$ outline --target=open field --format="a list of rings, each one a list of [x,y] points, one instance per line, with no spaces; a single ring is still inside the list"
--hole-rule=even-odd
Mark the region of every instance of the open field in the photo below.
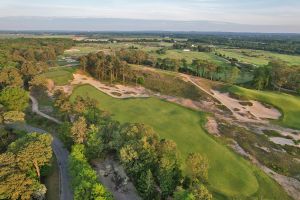
[[[290,65],[300,65],[300,56],[291,55],[275,53],[266,51],[259,50],[241,49],[218,49],[217,52],[229,57],[238,59],[239,61],[260,66],[267,65],[269,61],[279,59],[286,62]]]
[[[51,69],[47,72],[41,75],[41,76],[46,78],[51,79],[54,81],[55,85],[61,86],[59,85],[64,85],[68,84],[71,79],[72,81],[73,75],[73,74],[76,70],[76,68],[70,67],[56,67],[58,68]]]
[[[226,90],[239,96],[246,97],[244,98],[250,99],[257,100],[274,106],[280,110],[283,114],[283,115],[277,123],[284,126],[292,128],[300,129],[300,98],[299,96],[295,96],[283,93],[276,92],[260,91],[248,89],[236,86],[231,86],[233,87],[226,87]]]
[[[209,181],[210,187],[214,192],[222,194],[226,196],[236,196],[241,197],[264,194],[265,195],[275,195],[283,197],[279,199],[287,199],[281,189],[269,178],[263,174],[257,175],[261,173],[242,158],[233,153],[224,146],[217,142],[204,132],[201,126],[204,122],[205,114],[181,107],[181,106],[160,100],[156,98],[140,99],[131,99],[123,100],[115,99],[102,93],[92,86],[84,85],[76,88],[72,95],[72,99],[79,95],[84,95],[99,100],[99,105],[100,109],[106,110],[113,114],[113,118],[121,122],[136,122],[145,123],[152,126],[158,132],[161,137],[174,140],[177,144],[184,160],[189,152],[199,152],[208,157],[210,165],[209,174]]]
[[[190,63],[195,59],[203,59],[208,60],[215,63],[215,64],[220,65],[226,66],[230,66],[230,63],[226,62],[225,59],[223,59],[215,55],[213,54],[215,53],[203,52],[196,52],[194,51],[186,52],[182,50],[168,50],[167,49],[166,54],[158,55],[159,54],[155,54],[159,56],[156,57],[165,58],[184,59],[186,59],[188,63]]]

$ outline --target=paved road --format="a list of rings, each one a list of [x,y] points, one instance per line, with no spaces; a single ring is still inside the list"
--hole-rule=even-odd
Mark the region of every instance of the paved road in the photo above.
[[[53,134],[49,133],[51,134],[53,138],[52,147],[54,153],[57,159],[57,163],[59,168],[59,176],[60,200],[73,200],[73,193],[70,185],[71,181],[70,177],[68,173],[68,158],[69,154],[68,150],[64,147],[63,143]],[[29,96],[32,102],[32,112],[36,113],[37,114],[58,124],[61,124],[62,122],[46,114],[39,111],[38,106],[38,102],[33,96]],[[14,124],[9,126],[12,128],[22,130],[29,132],[48,133],[48,132],[39,128],[33,127],[29,125],[25,124]]]
[[[46,114],[41,112],[39,109],[38,102],[34,97],[30,95],[30,98],[32,102],[32,112],[37,114],[54,122],[58,124],[62,124],[62,122],[57,119]]]
[[[59,167],[59,173],[60,183],[59,181],[60,189],[60,200],[72,200],[73,198],[73,193],[71,189],[70,182],[70,178],[68,172],[68,157],[69,153],[60,140],[52,134],[53,140],[52,144],[52,148],[57,159],[57,163]],[[10,127],[15,129],[27,131],[25,132],[49,133],[47,131],[25,124],[13,124],[15,125],[10,125]]]

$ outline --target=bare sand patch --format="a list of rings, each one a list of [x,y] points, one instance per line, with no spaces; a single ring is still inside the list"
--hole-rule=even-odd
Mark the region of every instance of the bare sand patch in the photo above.
[[[206,122],[205,128],[209,133],[218,137],[220,136],[220,133],[218,128],[218,124],[216,120],[212,117],[208,117],[207,120],[207,124]]]
[[[80,52],[80,50],[75,48],[72,48],[70,49],[64,51],[70,53],[75,52]]]
[[[133,184],[129,179],[126,174],[122,166],[120,163],[112,158],[107,158],[104,160],[93,160],[92,163],[96,171],[100,181],[113,195],[115,199],[122,200],[139,200],[141,199],[138,194]]]
[[[214,97],[229,109],[230,109],[233,114],[238,120],[245,121],[253,122],[257,121],[262,122],[266,122],[266,119],[279,119],[281,115],[281,114],[278,110],[274,108],[269,106],[267,107],[261,103],[260,102],[251,100],[252,101],[243,101],[235,99],[231,97],[230,97],[228,93],[222,93],[218,91],[214,90],[212,90],[213,94]]]
[[[292,139],[289,139],[281,137],[270,137],[270,141],[271,141],[276,144],[283,145],[281,146],[287,145],[291,146],[300,147],[300,144],[296,145]]]
[[[73,75],[73,79],[70,83],[69,85],[61,86],[56,86],[56,89],[59,89],[70,95],[72,93],[74,86],[78,85],[87,84],[91,85],[102,92],[115,98],[134,98],[132,97],[139,98],[144,98],[149,97],[149,93],[145,88],[138,86],[131,86],[116,84],[118,85],[108,85],[101,82],[100,81],[86,75],[78,73],[74,74]]]

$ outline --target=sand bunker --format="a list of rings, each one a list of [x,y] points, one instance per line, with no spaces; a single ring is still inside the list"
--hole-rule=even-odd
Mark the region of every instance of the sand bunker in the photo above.
[[[281,114],[279,111],[274,108],[270,108],[265,106],[261,103],[256,101],[250,100],[252,101],[243,101],[235,99],[230,97],[228,93],[222,93],[218,91],[212,90],[213,94],[213,96],[223,104],[229,109],[230,109],[234,116],[238,119],[242,121],[258,121],[258,119],[261,123],[263,121],[267,121],[264,119],[276,119],[280,118]]]
[[[149,97],[148,93],[145,89],[145,88],[137,86],[132,86],[116,85],[110,86],[92,78],[92,77],[87,76],[82,74],[76,73],[77,74],[73,74],[73,78],[72,82],[68,85],[62,86],[57,86],[56,89],[60,89],[64,91],[65,93],[70,94],[71,94],[75,85],[78,85],[87,84],[91,85],[102,92],[115,98],[131,98],[133,97],[138,98],[142,98]]]
[[[75,52],[80,52],[80,50],[78,49],[72,48],[68,50],[65,50],[65,52],[70,52],[68,53]]]

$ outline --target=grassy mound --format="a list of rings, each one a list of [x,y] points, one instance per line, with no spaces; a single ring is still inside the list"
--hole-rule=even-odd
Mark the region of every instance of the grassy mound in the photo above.
[[[193,111],[177,105],[154,98],[142,99],[127,99],[125,100],[115,99],[102,93],[93,87],[88,85],[84,85],[76,88],[72,94],[72,98],[84,95],[99,100],[99,107],[112,113],[114,118],[122,122],[138,122],[147,124],[153,127],[159,133],[161,137],[174,140],[177,144],[184,160],[190,152],[199,152],[208,157],[210,165],[209,174],[209,180],[210,188],[215,192],[223,194],[227,196],[250,196],[256,193],[259,187],[258,182],[253,171],[246,161],[233,153],[224,146],[217,142],[204,132],[201,126],[204,118],[204,114],[199,112]]]
[[[263,102],[274,106],[279,109],[283,114],[283,116],[275,123],[279,123],[281,125],[292,128],[299,129],[300,131],[300,98],[299,96],[295,96],[283,93],[275,92],[261,91],[253,90],[235,86],[231,86],[233,87],[226,87],[225,91],[226,90],[236,95],[244,97],[248,99],[251,99]]]

